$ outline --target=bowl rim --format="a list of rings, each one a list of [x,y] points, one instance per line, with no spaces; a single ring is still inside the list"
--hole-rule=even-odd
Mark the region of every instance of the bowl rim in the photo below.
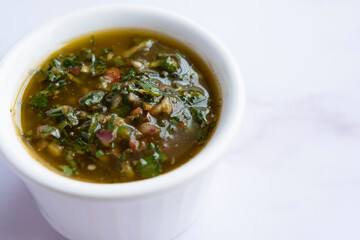
[[[0,62],[0,73],[4,64],[16,51],[16,49],[27,42],[32,36],[52,27],[71,18],[82,15],[90,16],[100,11],[107,11],[110,9],[113,11],[145,11],[157,15],[171,19],[176,22],[194,30],[205,37],[223,56],[230,69],[230,82],[232,83],[233,91],[238,94],[233,94],[231,98],[231,103],[237,106],[232,114],[232,119],[228,121],[233,124],[220,134],[217,138],[222,138],[221,142],[215,138],[216,129],[210,141],[215,142],[220,146],[215,155],[211,156],[206,156],[210,159],[204,164],[196,164],[196,159],[203,157],[204,150],[207,149],[210,142],[194,157],[190,161],[194,162],[192,169],[186,168],[189,162],[165,174],[162,174],[154,178],[124,183],[108,184],[84,182],[67,178],[60,175],[48,169],[47,170],[57,176],[50,181],[34,174],[29,170],[20,165],[12,151],[7,150],[4,146],[6,145],[6,138],[0,134],[0,154],[17,173],[23,178],[35,184],[58,193],[64,194],[80,198],[95,199],[125,199],[141,197],[158,194],[173,189],[177,186],[184,184],[206,171],[220,160],[220,155],[230,143],[237,131],[243,116],[245,105],[245,89],[240,70],[236,62],[225,45],[209,31],[192,20],[179,14],[163,9],[141,5],[124,5],[117,4],[113,5],[104,5],[87,8],[71,12],[56,18],[36,28],[24,36],[5,53]]]

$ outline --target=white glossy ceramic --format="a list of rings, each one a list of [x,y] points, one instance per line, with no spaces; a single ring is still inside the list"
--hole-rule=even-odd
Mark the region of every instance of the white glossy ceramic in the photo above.
[[[50,224],[68,239],[100,240],[119,239],[147,239],[152,240],[173,238],[189,226],[196,218],[204,202],[204,197],[216,163],[222,158],[223,151],[230,143],[242,118],[245,100],[244,88],[241,75],[237,65],[230,53],[222,43],[208,31],[192,21],[176,14],[162,10],[143,6],[105,6],[82,10],[58,18],[34,30],[17,43],[0,61],[0,130],[0,150],[3,157],[23,180],[33,195],[41,211]],[[220,120],[216,132],[208,144],[199,154],[186,164],[171,172],[151,179],[129,183],[113,184],[98,184],[75,181],[59,175],[49,170],[33,159],[25,149],[15,131],[15,126],[19,121],[19,102],[15,103],[14,111],[10,112],[14,104],[21,85],[29,74],[31,70],[35,68],[54,51],[62,47],[64,43],[73,38],[94,31],[121,27],[147,29],[159,32],[179,40],[188,45],[208,63],[220,82],[223,99],[223,106]]]

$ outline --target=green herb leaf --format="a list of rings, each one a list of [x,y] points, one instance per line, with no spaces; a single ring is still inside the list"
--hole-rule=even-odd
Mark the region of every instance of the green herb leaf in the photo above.
[[[75,169],[77,168],[77,165],[74,159],[70,155],[66,157],[66,160],[74,170]]]
[[[142,179],[143,178],[149,178],[157,176],[162,172],[162,167],[158,160],[153,156],[154,155],[143,158],[141,158],[139,162],[136,166],[136,170]]]
[[[99,115],[100,117],[99,113],[96,113],[92,116],[88,132],[88,140],[90,143],[92,142],[96,131],[102,128],[101,127],[101,126],[99,122]]]
[[[169,56],[165,59],[164,59],[160,62],[160,66],[164,68],[167,71],[171,73],[174,72],[176,72],[178,67],[176,60],[175,60]]]
[[[59,139],[60,138],[60,134],[59,130],[55,127],[48,125],[43,125],[37,128],[37,133],[40,137],[45,138],[49,137],[50,135],[54,136],[54,137]]]
[[[51,117],[54,117],[65,116],[64,110],[62,105],[61,107],[59,107],[46,111],[46,114]]]
[[[123,117],[123,118],[128,116],[132,110],[132,105],[127,96],[128,95],[125,95],[121,103],[116,109],[112,109],[112,112],[117,114],[118,116]]]
[[[165,70],[171,73],[176,72],[178,68],[178,65],[175,59],[169,56],[168,56],[164,58],[154,62],[150,63],[149,67],[161,67]]]
[[[105,155],[105,153],[101,150],[97,150],[95,154],[96,157],[99,158],[106,156]]]
[[[131,134],[131,132],[129,128],[125,126],[119,126],[117,130],[117,134],[120,138],[125,139],[129,139]]]
[[[107,121],[106,128],[108,130],[113,130],[115,127],[115,123],[114,123],[116,116],[114,115],[112,115],[110,119]]]
[[[94,61],[95,63],[96,57],[92,50],[90,49],[86,50],[83,52],[85,58],[93,63]]]
[[[98,76],[104,73],[107,68],[105,61],[100,57],[101,58],[97,58],[93,51],[90,49],[89,49],[84,52],[86,60],[92,61],[89,67],[92,76]]]
[[[126,155],[127,155],[125,151],[120,155],[119,160],[123,162],[126,160]]]
[[[77,142],[80,146],[85,147],[87,146],[87,143],[85,142],[80,138],[79,138],[75,140],[77,141]]]
[[[120,58],[122,57],[118,56],[114,58],[115,65],[118,67],[124,66],[125,64],[125,62]]]
[[[47,95],[53,91],[56,90],[62,89],[66,84],[66,80],[62,79],[63,80],[58,80],[60,81],[50,83],[46,89],[39,92],[40,94]]]
[[[46,107],[48,103],[47,97],[45,95],[41,94],[36,94],[38,95],[34,95],[31,97],[29,102],[31,106],[35,108],[39,108]]]
[[[130,68],[126,73],[122,79],[122,81],[126,81],[133,78],[134,77],[138,74],[137,70],[134,68]]]
[[[65,105],[60,107],[59,107],[46,111],[46,114],[50,117],[56,117],[54,118],[61,117],[65,117],[65,118],[67,122],[61,123],[63,124],[59,127],[62,129],[66,126],[69,125],[73,126],[77,125],[79,121],[78,122],[77,116],[76,116],[72,107],[67,105]]]
[[[119,92],[120,91],[129,84],[127,83],[129,82],[124,82],[126,83],[115,83],[112,85],[110,90],[115,92]]]
[[[65,119],[59,123],[57,127],[61,130],[63,130],[65,127],[70,126],[72,125]],[[66,131],[62,131],[66,134],[67,134]]]
[[[70,55],[66,57],[62,63],[62,66],[66,68],[78,66],[80,65],[80,62],[76,61],[78,60],[78,56],[76,55]]]
[[[177,51],[177,53],[176,54],[184,58],[186,57],[185,53],[181,51]]]
[[[92,74],[92,76],[98,76],[104,73],[107,68],[107,66],[105,62],[101,59],[100,58],[96,58],[95,55],[92,55],[92,64],[90,66],[90,70]]]
[[[60,79],[62,76],[61,74],[52,72],[48,72],[48,73],[47,77],[50,82],[54,82]]]
[[[59,165],[58,167],[62,170],[65,175],[65,176],[69,177],[75,174],[79,174],[75,169],[70,167],[67,165]]]
[[[148,79],[145,80],[137,82],[143,89],[137,90],[141,93],[142,93],[153,96],[160,96],[162,93],[158,87],[152,81]]]
[[[100,103],[103,98],[105,94],[106,93],[100,90],[95,90],[84,95],[79,101],[80,104],[85,105],[89,107],[96,104]]]
[[[148,144],[146,148],[149,149],[153,150],[154,151],[154,155],[153,156],[158,160],[161,162],[163,162],[167,160],[168,158],[167,156],[157,144],[151,143],[149,144]]]
[[[62,67],[62,65],[61,56],[60,56],[56,58],[51,59],[50,66],[47,72],[47,79],[51,82],[55,82],[59,80],[64,76],[65,72]]]
[[[175,125],[179,125],[180,124],[180,120],[178,116],[175,116],[171,118],[170,121],[172,123]]]
[[[194,107],[190,109],[191,112],[195,119],[196,120],[201,124],[207,124],[208,122],[206,116],[209,110],[208,109],[204,110],[197,108]]]

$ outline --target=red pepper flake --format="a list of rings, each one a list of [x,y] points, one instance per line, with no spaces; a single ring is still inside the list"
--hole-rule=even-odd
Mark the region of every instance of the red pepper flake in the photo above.
[[[185,125],[185,122],[184,121],[180,121],[179,125],[177,126],[181,129],[184,129]]]
[[[143,112],[142,108],[140,107],[138,107],[134,109],[130,114],[132,116],[138,116],[142,114]]]
[[[114,67],[107,69],[107,70],[104,75],[104,77],[107,77],[113,80],[110,81],[115,82],[119,82],[121,77],[121,75],[119,69],[115,67]]]

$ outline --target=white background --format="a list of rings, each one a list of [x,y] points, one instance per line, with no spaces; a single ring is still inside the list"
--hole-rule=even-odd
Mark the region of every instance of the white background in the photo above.
[[[192,0],[166,1],[106,1],[100,3],[138,3],[161,7],[184,15],[200,23],[224,41],[236,58],[243,72],[247,95],[247,108],[241,130],[219,166],[212,184],[204,211],[200,218],[190,229],[175,240],[202,239],[210,240],[255,239],[263,240],[274,239],[317,239],[360,239],[360,21],[360,1],[334,0],[305,0],[199,1]],[[41,216],[32,197],[17,176],[0,159],[0,240],[60,240],[64,238],[54,231]],[[52,1],[48,0],[18,1],[0,0],[0,56],[22,36],[37,26],[55,17],[76,9],[97,5],[101,2],[94,0],[80,1],[70,0]]]

